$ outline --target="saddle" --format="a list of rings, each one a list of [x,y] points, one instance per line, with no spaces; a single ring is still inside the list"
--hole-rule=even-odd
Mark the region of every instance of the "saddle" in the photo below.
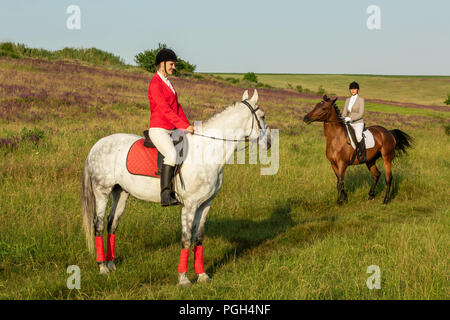
[[[183,152],[186,145],[184,142],[184,135],[181,135],[177,141],[173,140],[175,148],[178,144],[182,143],[177,154],[177,159],[176,164],[177,162],[175,173],[176,175],[177,171],[177,170],[182,164],[185,159],[184,152]],[[146,130],[142,132],[145,138],[144,145],[144,146],[148,148],[153,148],[157,149],[156,147],[149,136],[148,131],[149,130]],[[161,167],[163,163],[164,159],[164,157],[158,150],[157,163],[158,170],[157,172],[159,176],[161,172]]]
[[[351,142],[355,145],[354,149],[355,149],[350,162],[352,164],[357,156],[359,162],[362,162],[362,152],[363,152],[360,147],[360,143],[364,144],[364,151],[365,153],[366,145],[366,137],[364,133],[366,130],[366,126],[364,122],[364,126],[362,135],[362,139],[358,144],[354,128],[349,124],[345,124],[351,137]]]
[[[129,149],[127,157],[126,166],[129,173],[136,175],[152,176],[153,177],[160,178],[161,174],[161,168],[165,157],[159,152],[151,140],[148,134],[148,129],[143,132],[145,138],[137,140]],[[177,141],[173,141],[177,151],[177,155],[175,171],[175,175],[178,173],[181,166],[187,155],[187,142],[182,134]]]

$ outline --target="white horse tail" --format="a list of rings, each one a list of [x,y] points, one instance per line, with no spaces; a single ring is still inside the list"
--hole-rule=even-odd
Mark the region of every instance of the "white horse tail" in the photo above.
[[[95,212],[96,208],[95,203],[95,196],[93,192],[91,178],[88,172],[87,160],[86,159],[83,171],[82,184],[82,207],[83,225],[85,232],[87,248],[92,255],[94,252],[93,233]]]

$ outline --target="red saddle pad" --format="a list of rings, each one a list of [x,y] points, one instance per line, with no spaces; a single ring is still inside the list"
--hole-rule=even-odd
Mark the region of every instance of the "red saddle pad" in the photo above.
[[[144,146],[145,139],[140,139],[133,144],[128,152],[126,164],[127,168],[130,174],[149,176],[160,178],[160,175],[158,175],[158,167],[157,162],[158,152],[156,148],[149,148]]]

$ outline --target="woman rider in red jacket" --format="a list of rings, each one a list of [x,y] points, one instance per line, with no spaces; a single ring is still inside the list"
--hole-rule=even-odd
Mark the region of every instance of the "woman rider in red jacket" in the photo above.
[[[161,185],[161,205],[164,207],[179,204],[173,192],[170,188],[170,184],[173,178],[176,161],[176,151],[170,134],[176,129],[189,132],[194,134],[194,128],[189,122],[185,115],[181,106],[178,102],[177,95],[167,76],[172,74],[175,69],[175,64],[177,60],[176,54],[172,50],[164,48],[157,53],[156,60],[156,64],[157,70],[150,83],[148,91],[151,113],[149,127],[149,135],[152,141],[159,151],[164,157],[160,181]]]

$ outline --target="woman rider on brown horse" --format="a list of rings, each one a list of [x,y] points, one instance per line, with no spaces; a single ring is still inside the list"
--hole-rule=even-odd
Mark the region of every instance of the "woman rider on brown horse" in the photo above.
[[[366,162],[366,152],[365,141],[362,135],[364,127],[364,121],[363,119],[365,103],[363,98],[359,96],[359,84],[356,82],[352,82],[349,86],[351,97],[346,99],[345,104],[342,115],[344,119],[347,124],[351,125],[354,130],[357,141],[353,141],[357,147],[359,154],[359,159],[360,163]]]
[[[325,95],[322,101],[316,104],[315,108],[304,117],[304,121],[308,124],[315,121],[320,121],[324,123],[324,133],[326,141],[326,155],[331,164],[337,179],[338,204],[342,204],[342,202],[347,200],[347,196],[344,190],[344,179],[346,168],[350,165],[354,165],[361,164],[358,158],[353,157],[354,150],[349,142],[346,128],[336,103],[337,98],[332,100]],[[367,151],[367,158],[365,163],[373,178],[373,182],[369,192],[369,201],[375,198],[375,188],[381,174],[376,166],[376,160],[381,157],[384,161],[386,185],[386,192],[383,203],[387,204],[390,200],[390,188],[392,181],[392,173],[391,169],[392,161],[396,152],[406,152],[406,148],[411,146],[412,139],[409,135],[398,129],[388,130],[384,127],[375,125],[368,128],[374,137],[375,145]],[[350,120],[356,120],[359,118],[353,118],[350,112]],[[356,110],[352,105],[352,111]],[[361,104],[359,104],[360,112]]]

